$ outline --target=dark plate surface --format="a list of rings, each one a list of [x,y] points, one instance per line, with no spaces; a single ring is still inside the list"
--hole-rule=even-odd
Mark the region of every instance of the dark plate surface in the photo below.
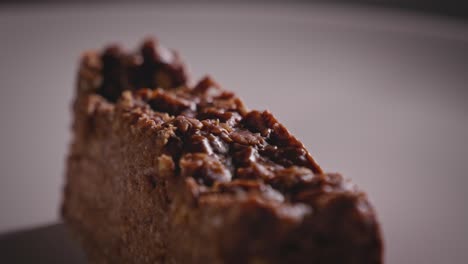
[[[67,263],[71,264],[86,263],[84,255],[78,244],[72,239],[64,224],[58,223],[23,231],[14,232],[0,235],[0,258],[2,263]]]

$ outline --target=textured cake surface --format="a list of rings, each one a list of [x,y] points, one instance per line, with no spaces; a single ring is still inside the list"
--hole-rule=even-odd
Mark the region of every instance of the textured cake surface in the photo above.
[[[101,52],[90,52],[83,55],[80,66],[77,94],[73,106],[73,138],[68,159],[62,211],[63,217],[85,249],[91,262],[100,263],[382,263],[382,239],[374,211],[365,194],[340,175],[324,173],[301,143],[268,111],[250,111],[234,93],[224,90],[208,76],[194,85],[190,85],[184,65],[176,52],[164,48],[155,41],[147,40],[136,54],[125,52],[116,46],[111,46]]]

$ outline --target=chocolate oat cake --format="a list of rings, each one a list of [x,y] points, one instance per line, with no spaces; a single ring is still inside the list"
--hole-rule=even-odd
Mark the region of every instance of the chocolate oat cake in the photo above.
[[[155,40],[146,40],[137,53],[126,52],[114,44],[101,52],[87,52],[82,57],[73,109],[73,139],[68,156],[62,215],[75,237],[79,239],[91,263],[331,263],[375,264],[382,263],[382,240],[379,226],[374,211],[365,194],[339,174],[324,173],[305,148],[269,111],[250,111],[235,94],[225,90],[208,76],[194,85],[190,84],[184,64],[177,53],[162,46]]]

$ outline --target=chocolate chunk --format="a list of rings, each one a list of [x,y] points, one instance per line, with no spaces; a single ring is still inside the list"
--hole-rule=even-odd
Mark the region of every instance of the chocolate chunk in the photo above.
[[[167,89],[184,85],[187,80],[186,71],[177,53],[162,46],[156,40],[148,39],[143,44],[141,50],[141,54],[143,58],[143,62],[140,69],[140,79],[143,83],[139,86],[146,86],[152,88],[163,88]]]
[[[208,135],[208,138],[211,146],[214,151],[219,154],[227,154],[229,150],[229,146],[224,142],[219,137],[212,134]]]
[[[243,122],[244,126],[254,132],[258,132],[262,134],[261,135],[265,137],[269,137],[271,130],[272,126],[268,120],[266,120],[264,116],[261,112],[257,111],[250,111],[245,117],[242,122]]]
[[[103,65],[102,70],[103,79],[101,87],[98,90],[99,93],[106,98],[111,101],[117,100],[120,96],[123,91],[131,88],[131,85],[129,81],[129,71],[130,65],[128,65],[129,60],[127,55],[123,53],[119,46],[115,45],[111,45],[105,50],[101,56],[102,64]]]
[[[142,45],[140,52],[133,54],[124,53],[121,48],[116,45],[112,45],[105,49],[101,57],[102,63],[102,83],[97,92],[110,101],[115,102],[124,90],[136,90],[142,88],[149,88],[154,89],[159,88],[170,89],[186,85],[188,78],[187,71],[177,52],[165,48],[159,44],[156,40],[148,39]]]
[[[233,159],[235,163],[238,167],[243,167],[247,166],[252,163],[256,162],[258,154],[257,150],[254,147],[236,144],[233,147]]]
[[[148,102],[152,109],[156,111],[163,112],[173,115],[178,115],[182,113],[187,110],[193,110],[197,106],[192,102],[165,92],[162,90],[157,90],[154,96]]]
[[[213,90],[218,94],[223,92],[221,89],[220,85],[214,81],[211,77],[206,76],[198,82],[195,86],[192,91],[195,94],[204,94],[206,95],[209,91],[213,91]],[[207,96],[212,96],[216,94],[210,94]]]
[[[187,152],[197,152],[204,153],[208,155],[214,154],[213,153],[213,151],[209,142],[207,138],[203,136],[199,135],[192,135],[187,141],[186,146],[185,148]]]
[[[184,177],[192,177],[196,179],[199,183],[208,185],[209,186],[216,182],[229,182],[232,178],[231,174],[228,169],[225,168],[223,164],[213,157],[203,153],[191,153],[183,156],[180,161],[181,175]]]
[[[269,170],[272,168],[269,166],[267,166],[263,164],[257,163],[251,163],[247,165],[249,166],[243,167],[239,167],[236,172],[236,177],[240,178],[241,179],[257,179],[268,180],[274,178],[275,178],[275,174],[274,170]],[[281,187],[276,189],[281,190]]]
[[[231,133],[230,136],[234,142],[244,145],[259,145],[264,143],[264,139],[259,135],[261,134],[256,134],[246,130],[236,130]]]

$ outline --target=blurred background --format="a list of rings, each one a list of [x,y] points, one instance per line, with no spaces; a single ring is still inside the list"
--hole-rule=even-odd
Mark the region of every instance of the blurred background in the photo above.
[[[180,51],[191,67],[194,80],[208,73],[230,90],[237,92],[251,108],[271,110],[308,148],[325,170],[342,172],[367,192],[381,220],[386,244],[386,263],[463,263],[468,257],[468,198],[466,190],[468,185],[468,39],[467,9],[454,1],[245,1],[116,1],[51,1],[0,1],[0,169],[0,233],[36,228],[60,222],[58,211],[64,179],[64,164],[70,139],[71,103],[73,97],[78,58],[83,51],[116,42],[130,49],[136,48],[145,36],[158,36],[163,43]],[[40,235],[55,242],[54,247],[70,246],[60,238],[47,236],[44,230]]]
[[[468,10],[466,6],[458,0],[446,0],[442,1],[438,0],[293,0],[289,1],[281,0],[239,0],[235,1],[229,0],[147,0],[38,0],[1,0],[0,3],[13,4],[50,4],[72,4],[76,3],[83,4],[92,4],[101,3],[105,4],[116,3],[129,3],[136,4],[147,3],[160,4],[164,3],[179,4],[195,3],[200,4],[210,4],[215,3],[219,4],[234,3],[252,3],[269,5],[274,4],[290,4],[294,3],[303,4],[340,4],[375,6],[379,7],[396,9],[401,10],[410,10],[420,12],[424,12],[432,14],[436,14],[454,17],[462,17],[466,18],[468,14]]]

